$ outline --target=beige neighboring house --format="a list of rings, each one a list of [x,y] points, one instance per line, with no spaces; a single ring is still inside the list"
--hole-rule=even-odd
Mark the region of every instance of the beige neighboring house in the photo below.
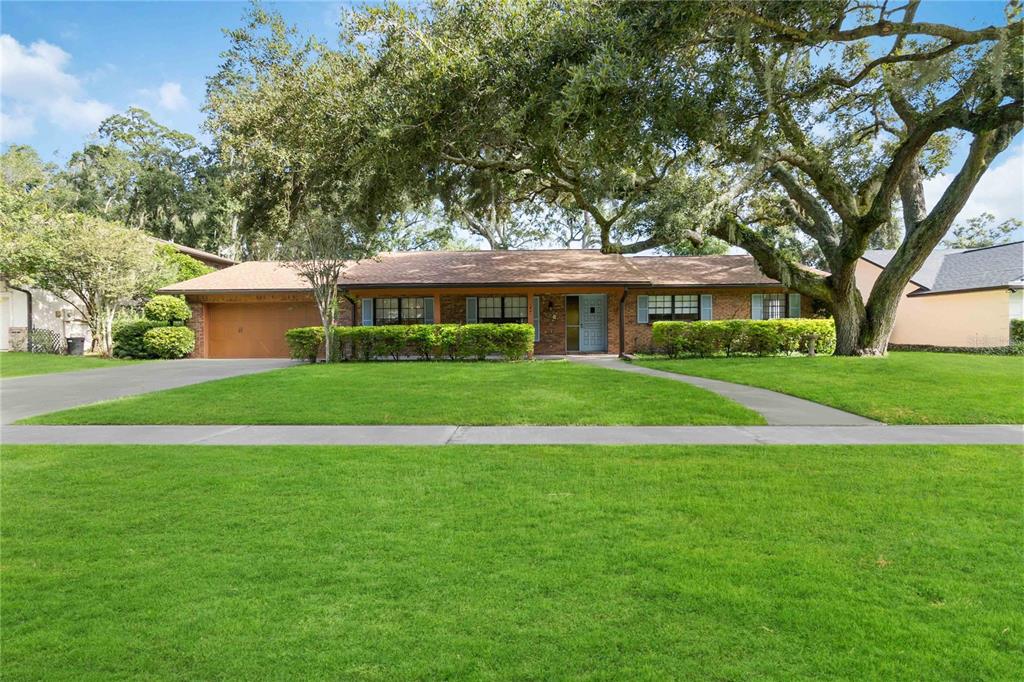
[[[87,350],[91,344],[91,336],[87,326],[79,320],[80,316],[72,305],[50,292],[32,287],[16,287],[0,277],[0,352],[25,349],[28,332],[32,329],[49,329],[62,338],[75,337],[84,337]],[[180,252],[216,269],[221,269],[237,264],[234,260],[197,249],[157,239],[157,241],[171,245]]]
[[[890,340],[891,344],[954,347],[995,347],[1008,345],[1010,319],[1024,319],[1024,241],[976,249],[935,250],[905,288],[898,308],[894,329]],[[873,250],[865,253],[857,267],[856,276],[862,296],[866,299],[879,275],[895,254],[893,250]]]

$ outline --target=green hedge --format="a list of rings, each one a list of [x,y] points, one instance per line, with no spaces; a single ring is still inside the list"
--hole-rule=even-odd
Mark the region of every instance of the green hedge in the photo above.
[[[323,327],[301,327],[286,331],[286,340],[289,347],[291,358],[299,360],[307,360],[314,363],[323,345]]]
[[[829,319],[790,318],[773,320],[733,320],[698,322],[659,321],[653,324],[653,340],[656,347],[671,357],[692,356],[705,357],[717,355],[756,355],[760,356],[809,352],[812,338],[816,354],[829,355],[834,352],[836,343],[834,321]]]
[[[190,307],[183,298],[177,296],[163,295],[157,295],[150,299],[144,306],[144,315],[146,319],[163,323],[166,326],[177,324],[182,324],[190,319],[192,315]]]
[[[190,328],[181,326],[176,327],[158,327],[147,330],[143,336],[144,346],[147,352],[154,357],[166,359],[176,359],[186,357],[195,349],[195,334]]]
[[[1010,346],[1024,344],[1024,319],[1014,319],[1010,321]]]
[[[112,332],[113,342],[113,356],[119,358],[126,358],[145,359],[153,357],[145,347],[144,336],[151,329],[163,327],[165,323],[146,319],[137,319],[116,324]]]
[[[336,327],[334,331],[334,358],[338,360],[352,360],[365,361],[406,357],[417,357],[423,359],[482,359],[495,354],[509,361],[521,360],[530,356],[533,349],[534,328],[527,324],[481,324],[447,325],[400,325],[356,327]],[[323,344],[322,328],[317,327],[290,329],[285,335],[293,358],[315,361]]]

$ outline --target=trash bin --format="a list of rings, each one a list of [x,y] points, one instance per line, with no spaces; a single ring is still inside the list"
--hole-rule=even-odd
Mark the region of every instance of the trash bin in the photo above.
[[[68,355],[83,355],[84,351],[85,337],[77,336],[75,337],[67,337],[67,351]]]

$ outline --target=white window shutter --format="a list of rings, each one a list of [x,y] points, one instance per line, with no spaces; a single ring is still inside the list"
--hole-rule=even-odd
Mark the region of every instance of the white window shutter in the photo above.
[[[759,320],[763,319],[763,299],[762,294],[752,294],[751,299],[751,304],[752,308],[751,313],[751,319],[755,320]]]
[[[361,301],[362,311],[362,326],[373,326],[373,299],[364,299]]]
[[[648,313],[648,295],[641,295],[637,297],[637,323],[642,324],[647,324],[649,320]]]
[[[533,304],[533,323],[535,332],[534,339],[535,343],[540,341],[540,296],[533,296],[532,306]]]
[[[477,297],[466,297],[466,324],[476,324],[478,319],[477,315]]]
[[[788,296],[788,317],[793,318],[801,317],[801,299],[799,293],[790,293]]]
[[[423,299],[424,320],[424,324],[434,324],[435,317],[434,314],[434,299],[431,297],[427,297]]]
[[[700,320],[705,321],[709,321],[713,319],[712,295],[708,294],[702,294],[700,297]]]

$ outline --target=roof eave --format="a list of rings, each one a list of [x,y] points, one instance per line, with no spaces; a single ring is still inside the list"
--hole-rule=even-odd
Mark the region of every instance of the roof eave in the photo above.
[[[650,282],[646,280],[612,280],[600,281],[586,280],[582,281],[572,280],[518,281],[499,282],[429,283],[353,283],[339,282],[339,287],[350,290],[417,288],[423,289],[484,288],[533,287],[540,286],[563,287],[596,286],[650,286]]]
[[[253,288],[237,289],[184,289],[164,288],[157,290],[157,293],[175,295],[197,295],[220,294],[251,294],[255,295],[260,294],[289,293],[309,293],[313,290],[309,288],[288,288],[258,289]]]
[[[1012,284],[1005,284],[1001,285],[996,285],[977,287],[973,287],[958,289],[936,290],[919,290],[906,295],[909,297],[915,297],[932,296],[954,294],[985,291],[1010,290],[1014,288]]]

